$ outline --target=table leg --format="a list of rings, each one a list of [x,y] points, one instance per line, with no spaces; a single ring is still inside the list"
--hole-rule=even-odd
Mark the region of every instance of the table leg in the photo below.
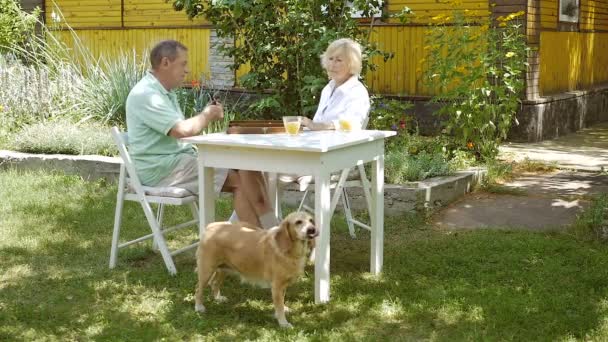
[[[318,172],[315,176],[315,222],[316,228],[320,230],[320,234],[317,238],[315,252],[315,303],[324,303],[329,301],[330,293],[330,200],[330,190],[329,173],[323,172]]]
[[[267,178],[268,193],[272,208],[274,208],[275,216],[280,220],[282,219],[281,204],[281,189],[279,189],[278,174],[273,172],[266,172]]]
[[[372,168],[371,214],[371,245],[370,270],[372,274],[378,274],[381,272],[383,264],[383,242],[384,234],[383,230],[384,214],[384,155],[380,154],[371,164]]]
[[[203,166],[201,152],[199,149],[198,165],[199,183],[199,238],[202,239],[206,226],[210,223],[215,221],[215,202],[214,179],[214,168]]]

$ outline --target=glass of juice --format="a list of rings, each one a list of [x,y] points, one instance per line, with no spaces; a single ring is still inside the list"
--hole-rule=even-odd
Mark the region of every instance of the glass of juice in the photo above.
[[[361,129],[361,127],[360,123],[347,116],[340,116],[338,120],[338,125],[337,130],[341,132],[349,132],[356,131]]]
[[[285,116],[281,119],[283,119],[284,127],[288,135],[293,136],[298,135],[299,131],[300,131],[301,121],[302,121],[300,116]]]

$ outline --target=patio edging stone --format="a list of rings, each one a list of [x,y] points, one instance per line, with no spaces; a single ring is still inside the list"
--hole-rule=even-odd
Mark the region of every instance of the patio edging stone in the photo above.
[[[385,184],[385,215],[398,215],[408,211],[444,206],[470,191],[486,174],[486,170],[481,168],[457,172],[455,175],[430,178],[423,181],[401,185]],[[84,179],[90,181],[103,178],[111,182],[117,181],[121,163],[120,158],[95,155],[85,155],[37,154],[0,150],[0,169],[5,169],[59,171],[80,176]],[[348,190],[351,200],[351,207],[355,210],[362,210],[366,208],[362,188],[349,188]],[[283,195],[284,202],[290,205],[297,205],[303,193],[294,187],[288,186]],[[340,204],[337,210],[341,210]]]

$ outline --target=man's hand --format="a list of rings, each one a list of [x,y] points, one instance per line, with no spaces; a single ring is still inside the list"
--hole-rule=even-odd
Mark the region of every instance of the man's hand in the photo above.
[[[224,116],[223,106],[219,103],[215,103],[217,104],[212,104],[205,107],[201,113],[201,115],[204,115],[209,122],[219,120],[223,118]]]
[[[207,127],[210,122],[222,119],[224,116],[223,106],[218,103],[206,106],[201,113],[189,119],[178,122],[169,132],[170,137],[181,138],[193,136],[199,134],[203,129]]]

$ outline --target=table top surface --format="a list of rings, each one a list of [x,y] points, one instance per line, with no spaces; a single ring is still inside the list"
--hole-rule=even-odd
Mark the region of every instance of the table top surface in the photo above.
[[[393,131],[361,130],[347,133],[332,131],[306,131],[302,132],[296,136],[290,136],[286,134],[235,134],[217,133],[190,137],[181,139],[182,141],[197,145],[208,145],[241,147],[267,149],[288,150],[310,152],[326,152],[350,146],[387,138],[397,134]]]

